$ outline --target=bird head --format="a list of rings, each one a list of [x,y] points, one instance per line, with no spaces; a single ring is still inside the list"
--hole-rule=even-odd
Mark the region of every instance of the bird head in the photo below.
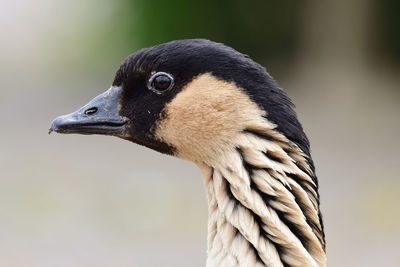
[[[50,130],[60,133],[97,134],[116,136],[143,145],[160,152],[173,155],[196,162],[207,162],[223,156],[225,149],[232,149],[239,133],[251,128],[255,130],[262,123],[267,124],[281,133],[298,146],[305,154],[309,155],[309,144],[293,109],[293,105],[285,92],[281,90],[263,67],[246,56],[225,45],[202,39],[192,39],[175,41],[139,50],[126,58],[117,71],[110,89],[96,97],[76,112],[58,117],[52,122]]]

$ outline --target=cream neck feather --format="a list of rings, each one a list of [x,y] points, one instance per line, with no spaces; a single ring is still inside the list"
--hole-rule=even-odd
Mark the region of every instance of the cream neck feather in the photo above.
[[[234,146],[213,164],[198,164],[202,171],[207,194],[209,214],[208,223],[208,250],[207,267],[221,266],[326,266],[323,235],[320,221],[317,189],[305,156],[297,147],[280,134],[272,129],[261,128],[243,131],[235,141]]]

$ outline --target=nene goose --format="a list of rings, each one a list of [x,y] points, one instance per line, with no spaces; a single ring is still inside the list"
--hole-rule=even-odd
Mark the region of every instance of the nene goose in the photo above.
[[[52,122],[50,130],[60,133],[97,134],[116,136],[167,154],[194,162],[202,170],[208,201],[208,239],[207,266],[326,266],[324,233],[319,204],[318,184],[310,154],[309,142],[293,109],[293,105],[287,94],[280,88],[263,67],[246,56],[225,45],[201,39],[175,41],[140,50],[126,58],[116,73],[111,88],[74,113],[58,117]]]

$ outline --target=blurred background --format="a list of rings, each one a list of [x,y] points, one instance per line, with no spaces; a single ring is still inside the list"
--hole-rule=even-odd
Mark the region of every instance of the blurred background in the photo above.
[[[248,55],[265,66],[292,98],[297,107],[298,114],[309,137],[320,183],[321,204],[325,223],[329,266],[398,266],[398,254],[400,250],[400,141],[400,2],[395,0],[265,1],[222,0],[218,1],[153,0],[117,1],[93,0],[77,1],[55,0],[1,0],[0,8],[0,267],[97,266],[205,266],[207,209],[200,171],[191,163],[163,155],[116,138],[98,136],[48,135],[47,131],[52,118],[75,110],[109,87],[118,66],[125,57],[139,48],[177,39],[202,37],[225,43]]]

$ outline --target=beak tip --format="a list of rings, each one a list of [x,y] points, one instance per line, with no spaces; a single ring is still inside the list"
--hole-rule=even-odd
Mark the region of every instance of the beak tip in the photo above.
[[[48,131],[48,134],[51,134],[53,132],[57,132],[59,131],[60,121],[60,117],[63,117],[61,116],[53,120]]]
[[[57,129],[52,126],[51,126],[48,131],[49,136],[52,132],[57,132]]]

